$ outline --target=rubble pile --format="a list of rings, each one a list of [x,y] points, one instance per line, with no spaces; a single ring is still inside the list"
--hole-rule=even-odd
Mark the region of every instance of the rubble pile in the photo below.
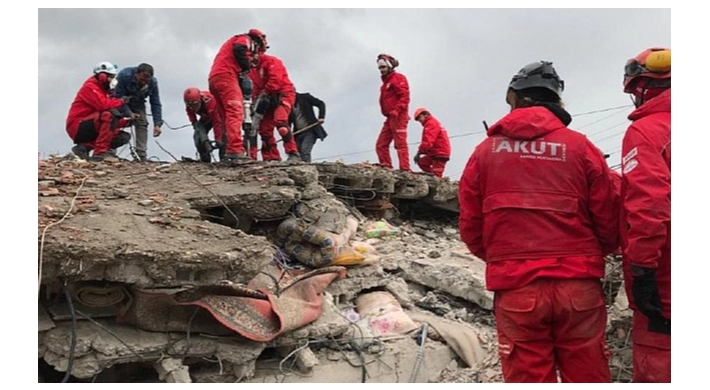
[[[39,310],[38,353],[40,381],[120,382],[502,382],[496,339],[492,292],[485,290],[483,263],[470,254],[457,236],[457,182],[422,174],[403,173],[365,164],[249,162],[244,164],[89,162],[66,156],[40,160],[38,175]],[[630,381],[629,319],[618,269],[610,265],[607,282],[610,293],[609,339],[616,381]]]

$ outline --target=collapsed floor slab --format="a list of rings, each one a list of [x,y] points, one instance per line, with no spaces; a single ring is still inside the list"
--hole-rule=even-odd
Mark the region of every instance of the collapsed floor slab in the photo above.
[[[118,324],[112,321],[102,320],[94,322],[79,320],[76,324],[74,331],[70,322],[58,323],[55,328],[39,334],[39,356],[59,371],[67,371],[71,353],[70,348],[73,331],[76,336],[76,344],[71,374],[77,378],[92,378],[113,365],[134,362],[155,362],[163,358],[173,356],[211,357],[238,365],[244,365],[256,359],[265,348],[265,344],[251,341],[237,336],[220,338],[195,335],[175,334],[143,331],[134,327]]]

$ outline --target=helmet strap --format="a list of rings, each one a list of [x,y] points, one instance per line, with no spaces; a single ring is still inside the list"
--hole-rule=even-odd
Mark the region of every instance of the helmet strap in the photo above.
[[[638,81],[638,85],[635,86],[633,96],[633,101],[636,108],[640,107],[641,105],[657,96],[665,89],[670,88],[670,80],[659,80],[644,78]]]

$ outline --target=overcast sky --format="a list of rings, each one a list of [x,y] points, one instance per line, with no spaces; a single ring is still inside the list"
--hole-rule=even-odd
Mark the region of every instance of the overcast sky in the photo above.
[[[484,138],[483,121],[491,125],[509,111],[503,99],[510,79],[523,65],[540,60],[550,60],[566,83],[563,99],[574,119],[570,127],[582,131],[605,152],[611,154],[609,165],[618,165],[622,135],[628,124],[626,116],[632,109],[630,99],[620,90],[625,61],[647,47],[671,45],[671,9],[98,9],[38,9],[39,100],[39,152],[46,155],[52,152],[67,153],[73,144],[64,130],[65,118],[75,94],[96,63],[109,60],[121,68],[147,62],[154,66],[160,89],[164,121],[163,134],[156,140],[149,135],[148,154],[164,160],[173,160],[156,145],[155,140],[176,156],[194,156],[191,127],[170,130],[188,123],[181,92],[190,85],[207,90],[207,77],[214,55],[225,39],[254,27],[266,32],[270,46],[269,53],[282,59],[297,90],[311,93],[327,103],[326,127],[329,137],[315,145],[313,158],[318,161],[341,159],[347,163],[378,160],[373,148],[384,119],[378,105],[380,78],[375,59],[379,53],[389,53],[400,61],[399,71],[408,78],[411,92],[410,114],[423,105],[446,126],[453,143],[452,157],[444,174],[457,180],[473,148]],[[421,124],[411,120],[408,129],[409,143],[421,141]],[[130,156],[125,146],[120,155]],[[412,156],[418,145],[410,145]]]

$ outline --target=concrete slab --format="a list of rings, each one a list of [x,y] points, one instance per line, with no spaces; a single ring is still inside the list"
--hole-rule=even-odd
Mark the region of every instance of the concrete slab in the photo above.
[[[493,309],[493,293],[485,289],[485,263],[473,256],[459,251],[452,251],[447,255],[437,258],[417,258],[400,260],[396,263],[403,272],[402,276],[405,280],[418,283],[439,291],[443,291],[457,297],[462,298],[485,309]]]

